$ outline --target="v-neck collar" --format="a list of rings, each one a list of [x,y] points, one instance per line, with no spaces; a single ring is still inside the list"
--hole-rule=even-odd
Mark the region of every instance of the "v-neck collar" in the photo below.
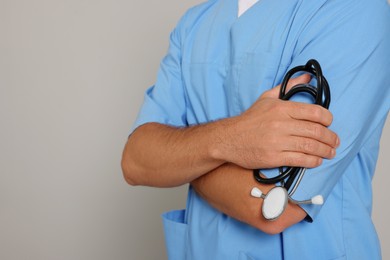
[[[238,0],[238,12],[237,14],[239,18],[242,15],[256,4],[259,0]]]
[[[230,32],[231,38],[231,46],[232,50],[231,54],[233,59],[237,60],[246,50],[255,48],[257,40],[258,31],[261,31],[261,27],[265,26],[266,23],[260,21],[266,17],[266,12],[270,12],[267,7],[271,1],[269,0],[260,0],[239,17],[238,16],[238,0],[230,0],[231,4],[230,3],[231,8],[229,13],[233,18],[233,22],[231,26]]]
[[[260,3],[259,2],[263,1],[261,0],[259,0],[256,2],[245,11],[239,16],[238,15],[239,7],[240,3],[239,5],[239,0],[235,0],[236,4],[236,8],[235,13],[236,11],[236,16],[237,20],[239,19],[252,9],[255,8],[256,5]]]
[[[237,17],[238,9],[238,0],[229,0],[230,6],[229,15],[234,18],[230,29],[231,45],[231,58],[237,61],[242,58],[244,53],[253,53],[264,37],[270,37],[263,34],[263,33],[272,31],[270,27],[277,26],[281,21],[285,19],[286,13],[290,12],[292,7],[294,9],[298,1],[284,0],[260,0],[257,2],[243,14],[239,17]]]

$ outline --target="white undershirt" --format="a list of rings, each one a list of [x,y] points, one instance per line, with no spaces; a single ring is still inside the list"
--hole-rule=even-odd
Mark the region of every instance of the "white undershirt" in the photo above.
[[[238,17],[239,17],[255,4],[255,3],[259,1],[257,0],[238,0],[238,7],[239,5],[238,12]]]

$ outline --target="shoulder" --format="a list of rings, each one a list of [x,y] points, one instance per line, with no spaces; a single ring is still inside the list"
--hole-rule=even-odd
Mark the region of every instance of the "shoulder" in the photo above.
[[[317,10],[313,10],[313,14],[311,18],[308,22],[307,26],[310,27],[310,23],[314,26],[315,24],[318,29],[327,30],[335,29],[339,28],[344,30],[349,29],[353,31],[363,31],[367,29],[379,31],[389,27],[390,23],[390,6],[387,0],[323,0],[322,4]],[[308,6],[312,0],[303,0]]]
[[[194,6],[187,10],[184,14],[179,21],[177,25],[176,30],[179,30],[180,34],[185,37],[192,29],[196,24],[203,20],[203,18],[215,10],[219,5],[223,4],[228,0],[210,0],[205,2],[204,2]]]
[[[184,16],[189,18],[190,19],[196,19],[202,15],[204,13],[211,9],[215,6],[219,4],[222,4],[228,0],[209,0],[204,2],[203,2],[192,7],[188,9]]]
[[[324,49],[331,48],[340,48],[346,50],[361,50],[365,48],[372,49],[381,42],[390,42],[390,7],[387,0],[323,0],[320,6],[319,4],[315,10],[309,5],[314,0],[303,0],[303,12],[307,9],[311,8],[310,12],[306,12],[307,18],[301,28],[297,44],[297,51],[302,50],[308,45],[314,41]]]

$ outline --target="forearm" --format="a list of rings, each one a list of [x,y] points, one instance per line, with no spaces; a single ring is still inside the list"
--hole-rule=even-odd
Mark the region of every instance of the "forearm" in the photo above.
[[[258,184],[254,179],[251,171],[232,164],[227,163],[221,166],[209,173],[195,180],[191,183],[195,190],[207,201],[214,207],[224,213],[232,217],[257,228],[269,234],[276,234],[281,232],[288,227],[297,223],[304,219],[306,214],[299,206],[289,203],[285,211],[280,218],[274,221],[268,221],[261,215],[261,208],[263,200],[254,198],[250,196],[250,192],[253,187],[258,186],[265,194],[274,186]]]
[[[191,127],[177,128],[155,123],[148,123],[135,130],[128,140],[123,153],[122,162],[122,167],[125,178],[129,184],[162,187],[178,186],[191,181],[227,162],[249,169],[264,168],[275,168],[281,165],[306,167],[311,168],[319,166],[322,162],[322,158],[333,158],[335,154],[335,149],[339,144],[337,135],[327,129],[332,120],[331,114],[325,109],[318,106],[294,102],[282,101],[277,99],[278,87],[264,93],[248,110],[238,116]],[[292,80],[289,85],[310,81],[306,75]]]
[[[138,128],[130,137],[125,147],[122,159],[122,166],[125,178],[127,182],[133,185],[141,185],[163,187],[168,187],[181,185],[187,183],[212,170],[224,163],[224,161],[214,158],[213,151],[222,135],[221,131],[227,128],[225,124],[232,119],[225,119],[224,121],[214,122],[197,126],[182,128],[177,128],[155,123],[148,123]]]

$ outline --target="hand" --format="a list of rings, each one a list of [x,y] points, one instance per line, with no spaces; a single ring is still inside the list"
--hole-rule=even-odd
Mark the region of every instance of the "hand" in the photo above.
[[[281,101],[278,97],[280,85],[264,93],[251,107],[240,116],[228,119],[221,133],[217,156],[224,160],[248,169],[263,168],[273,168],[281,166],[291,166],[311,168],[319,166],[324,158],[330,159],[334,157],[339,143],[339,139],[336,134],[327,128],[332,123],[332,114],[326,109],[318,105],[308,104],[289,101]],[[297,84],[307,83],[311,80],[308,74],[289,80],[288,89]]]

